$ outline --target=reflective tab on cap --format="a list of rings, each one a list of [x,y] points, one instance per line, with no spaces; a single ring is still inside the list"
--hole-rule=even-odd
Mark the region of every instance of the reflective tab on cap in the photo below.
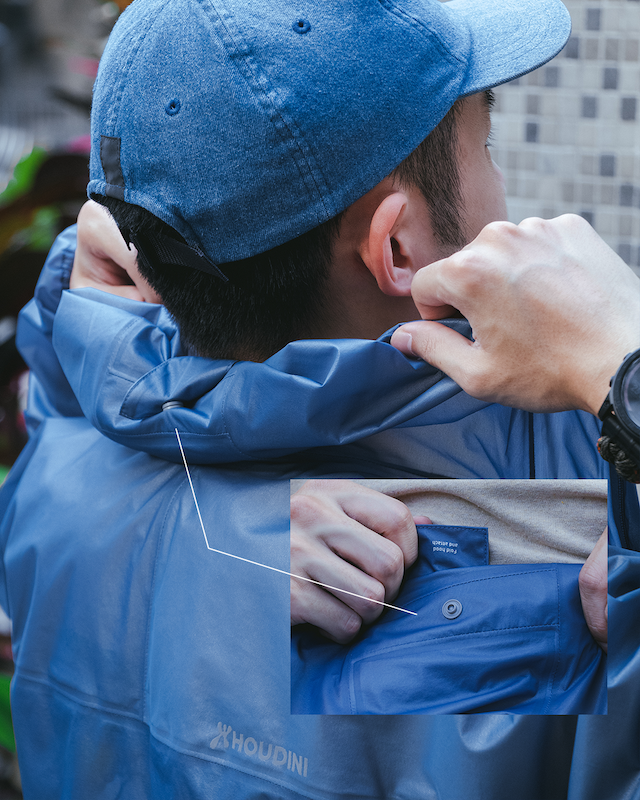
[[[120,147],[121,141],[119,137],[115,137],[101,136],[100,151],[100,157],[107,185],[105,191],[106,195],[122,200],[124,200],[124,180],[121,167],[120,154]]]

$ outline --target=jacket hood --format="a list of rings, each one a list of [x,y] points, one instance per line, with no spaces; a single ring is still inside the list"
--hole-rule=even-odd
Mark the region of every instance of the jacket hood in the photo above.
[[[597,420],[584,412],[533,414],[473,399],[440,371],[421,360],[408,359],[389,344],[390,330],[378,340],[306,340],[292,342],[263,363],[209,359],[188,355],[174,321],[163,306],[132,301],[91,289],[67,291],[76,245],[75,227],[68,229],[55,241],[32,300],[19,315],[18,345],[31,370],[27,422],[31,433],[45,418],[83,416],[103,435],[128,447],[177,464],[181,459],[175,433],[177,428],[191,463],[203,465],[286,459],[318,460],[320,466],[332,461],[339,472],[347,462],[372,477],[391,468],[410,476],[502,478],[557,477],[605,477],[605,465],[593,446],[600,433]],[[468,322],[457,318],[444,323],[471,338]]]
[[[208,359],[187,355],[175,322],[163,306],[135,302],[91,289],[66,291],[75,245],[75,229],[69,229],[55,242],[38,285],[35,299],[22,311],[19,329],[19,345],[33,372],[29,419],[32,426],[51,413],[85,415],[101,433],[120,443],[170,461],[180,461],[175,432],[177,428],[193,463],[210,464],[275,458],[311,448],[346,444],[392,427],[415,423],[422,414],[443,407],[441,413],[429,415],[430,424],[451,421],[489,404],[468,398],[452,380],[423,361],[408,359],[388,343],[392,330],[378,340],[306,340],[293,342],[263,363]],[[470,337],[470,328],[466,320],[451,320],[445,323]]]

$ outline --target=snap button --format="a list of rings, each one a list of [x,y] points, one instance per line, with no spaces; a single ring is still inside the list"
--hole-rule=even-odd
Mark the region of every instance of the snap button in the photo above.
[[[179,401],[175,400],[171,400],[166,402],[162,405],[162,410],[165,411],[170,409],[175,408],[183,407],[183,403]]]
[[[445,618],[450,619],[454,619],[458,617],[462,611],[462,604],[457,599],[452,599],[445,602],[442,607],[442,612]]]

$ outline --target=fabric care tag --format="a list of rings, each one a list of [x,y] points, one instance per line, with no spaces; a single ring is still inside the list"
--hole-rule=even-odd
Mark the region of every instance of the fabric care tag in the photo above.
[[[417,525],[419,554],[416,564],[413,568],[422,573],[456,568],[488,565],[489,552],[488,547],[488,529],[484,527],[458,526],[432,524],[427,525]]]

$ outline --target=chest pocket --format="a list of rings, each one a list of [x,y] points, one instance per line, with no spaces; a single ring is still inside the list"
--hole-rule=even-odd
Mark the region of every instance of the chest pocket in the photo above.
[[[533,564],[488,566],[487,529],[454,526],[419,526],[420,557],[409,572],[394,604],[417,613],[417,617],[388,609],[348,647],[330,642],[308,626],[296,630],[292,638],[292,712],[308,714],[442,714],[498,712],[532,714],[606,713],[606,658],[591,636],[582,613],[578,587],[579,564]]]

